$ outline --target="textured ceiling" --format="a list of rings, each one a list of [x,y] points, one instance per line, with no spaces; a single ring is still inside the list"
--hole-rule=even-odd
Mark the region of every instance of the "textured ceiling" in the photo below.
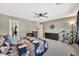
[[[7,16],[12,16],[25,19],[28,20],[30,20],[36,22],[43,22],[56,19],[61,18],[68,16],[75,15],[78,9],[79,4],[75,3],[58,3],[60,4],[56,3],[0,3],[0,14],[9,15]],[[48,12],[47,16],[49,17],[47,18],[40,18],[42,19],[38,18],[35,18],[35,14],[34,16],[33,12],[39,13],[42,12]]]

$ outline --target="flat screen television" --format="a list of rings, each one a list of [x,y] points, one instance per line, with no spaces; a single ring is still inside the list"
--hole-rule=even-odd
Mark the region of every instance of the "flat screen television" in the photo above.
[[[59,34],[57,33],[45,33],[45,38],[52,39],[53,40],[57,40],[58,42],[59,38]]]

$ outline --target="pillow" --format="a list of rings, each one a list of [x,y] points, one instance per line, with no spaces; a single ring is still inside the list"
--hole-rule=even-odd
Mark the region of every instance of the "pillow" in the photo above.
[[[6,37],[5,35],[5,39],[11,44],[9,45],[18,45],[19,44],[18,40],[11,36],[7,35]]]

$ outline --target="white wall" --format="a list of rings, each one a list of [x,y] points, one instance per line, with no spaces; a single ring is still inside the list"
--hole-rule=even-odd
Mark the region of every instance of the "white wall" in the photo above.
[[[31,21],[26,20],[17,18],[16,17],[12,17],[4,15],[1,15],[0,13],[0,34],[8,34],[9,30],[9,19],[12,19],[19,20],[19,28],[20,36],[25,36],[27,32],[28,33],[31,32],[36,29],[36,25],[34,24],[37,24]],[[76,21],[76,16],[72,17],[66,18],[50,21],[46,22],[43,23],[44,27],[43,25],[44,29],[44,32],[54,33],[58,33],[62,31],[63,30],[67,31],[67,32],[71,30],[71,24],[70,26],[69,22],[74,21]],[[53,24],[55,25],[55,28],[54,29],[50,29],[50,25]]]
[[[71,21],[76,22],[76,16],[72,17],[71,17],[59,19],[51,21],[46,22],[42,23],[44,24],[44,32],[53,33],[58,33],[62,31],[63,30],[67,31],[65,32],[71,31],[71,26],[70,22],[73,22]],[[55,28],[54,29],[50,29],[50,25],[53,24],[55,25]],[[76,24],[75,23],[75,25],[76,25]]]
[[[0,14],[0,34],[4,34],[4,35],[9,33],[9,19],[19,20],[19,28],[20,36],[25,36],[27,32],[28,34],[30,31],[30,33],[34,30],[36,25],[35,24],[34,22],[22,19],[14,17],[4,15]]]
[[[8,20],[9,18],[5,16],[1,15],[0,16],[0,34],[8,34],[9,26],[9,21]]]
[[[19,25],[19,30],[20,34],[22,37],[26,35],[26,33],[30,33],[36,29],[35,25],[36,27],[35,23],[36,25],[36,23],[29,21],[24,20],[20,20]]]

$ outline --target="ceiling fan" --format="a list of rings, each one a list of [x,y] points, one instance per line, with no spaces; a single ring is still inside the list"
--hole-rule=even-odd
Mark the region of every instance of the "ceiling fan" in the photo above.
[[[42,13],[38,13],[32,12],[37,16],[34,18],[43,18],[41,17],[46,18],[48,18],[48,16],[45,16],[49,13],[45,12],[44,13],[40,12]]]

